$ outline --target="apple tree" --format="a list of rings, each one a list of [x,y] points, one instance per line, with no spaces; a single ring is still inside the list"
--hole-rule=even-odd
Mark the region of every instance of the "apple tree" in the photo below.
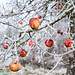
[[[0,63],[2,63],[4,67],[5,65],[9,66],[10,66],[10,70],[15,71],[17,71],[21,69],[21,65],[23,65],[25,68],[25,64],[30,63],[35,64],[39,66],[43,67],[50,70],[46,75],[49,75],[54,69],[58,67],[59,68],[62,66],[66,66],[67,70],[67,72],[66,74],[74,75],[75,66],[74,68],[75,61],[74,57],[75,57],[75,20],[75,2],[72,0],[12,0],[3,0],[5,1],[1,1],[0,6],[0,36],[1,34],[0,39]],[[15,67],[12,66],[16,65],[15,66]],[[8,62],[8,65],[7,64]],[[11,68],[12,67],[14,68]]]

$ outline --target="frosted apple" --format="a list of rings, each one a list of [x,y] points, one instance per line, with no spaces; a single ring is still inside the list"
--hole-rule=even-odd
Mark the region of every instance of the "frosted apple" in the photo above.
[[[38,18],[41,19],[41,15],[38,15]]]
[[[21,69],[21,64],[16,61],[14,61],[10,63],[9,66],[11,71],[17,71]]]
[[[63,35],[63,32],[60,32],[61,35]]]
[[[45,45],[48,47],[52,47],[54,44],[53,40],[51,39],[45,41]]]
[[[23,24],[23,22],[21,21],[18,23]]]
[[[56,5],[55,8],[56,9],[57,9]]]
[[[71,39],[66,39],[64,43],[66,47],[71,47],[71,46],[73,43]]]
[[[22,57],[26,56],[27,52],[23,49],[21,49],[20,52],[20,56]]]
[[[32,29],[38,29],[38,28],[40,24],[40,22],[38,18],[32,18],[29,20],[29,24]]]
[[[6,49],[8,48],[8,45],[4,45],[3,48]]]
[[[62,5],[58,5],[58,9],[62,9]]]
[[[29,46],[33,46],[31,45],[35,42],[32,41],[29,41]]]
[[[57,31],[58,35],[61,31],[59,30]]]

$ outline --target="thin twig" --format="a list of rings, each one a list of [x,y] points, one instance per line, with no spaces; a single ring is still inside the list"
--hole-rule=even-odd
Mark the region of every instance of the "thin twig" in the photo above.
[[[60,57],[56,64],[46,75],[50,75],[50,74],[58,65],[62,58],[63,57]]]

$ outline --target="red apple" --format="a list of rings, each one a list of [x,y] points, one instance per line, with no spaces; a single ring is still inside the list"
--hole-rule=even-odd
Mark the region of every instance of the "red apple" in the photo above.
[[[14,62],[11,62],[9,66],[11,71],[17,71],[21,69],[21,64],[16,61],[12,61]]]
[[[23,49],[21,49],[20,52],[20,56],[22,57],[26,56],[27,52]]]
[[[30,27],[33,29],[38,29],[38,28],[40,24],[40,22],[38,18],[31,18],[29,22]]]
[[[30,11],[27,12],[30,13]]]
[[[32,60],[35,60],[35,57],[33,55]]]
[[[58,35],[61,31],[59,30],[57,31]]]
[[[23,22],[21,21],[18,23],[23,24]]]
[[[29,46],[30,46],[35,42],[30,41],[29,42]]]
[[[62,5],[58,5],[58,9],[62,9]]]
[[[54,44],[53,40],[49,39],[51,40],[47,40],[46,39],[45,44],[47,47],[52,47]]]
[[[41,19],[41,17],[42,16],[38,15],[38,18]]]
[[[63,32],[60,32],[61,35],[63,35]]]
[[[6,49],[8,48],[8,45],[4,45],[3,48]]]
[[[57,9],[56,5],[55,8],[56,9]]]
[[[71,43],[72,45],[73,43],[71,39],[66,39],[65,42],[64,42],[66,47],[71,47]]]

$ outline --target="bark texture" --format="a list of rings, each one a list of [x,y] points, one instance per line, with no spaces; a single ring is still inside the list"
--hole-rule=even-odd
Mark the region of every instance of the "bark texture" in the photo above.
[[[67,75],[75,75],[75,52],[71,53],[74,55],[71,57],[69,55],[68,64],[67,71]],[[73,13],[72,14],[70,18],[71,22],[70,23],[70,33],[72,34],[70,34],[72,41],[73,39],[75,43],[75,12]],[[73,46],[75,49],[75,44],[73,42]]]

